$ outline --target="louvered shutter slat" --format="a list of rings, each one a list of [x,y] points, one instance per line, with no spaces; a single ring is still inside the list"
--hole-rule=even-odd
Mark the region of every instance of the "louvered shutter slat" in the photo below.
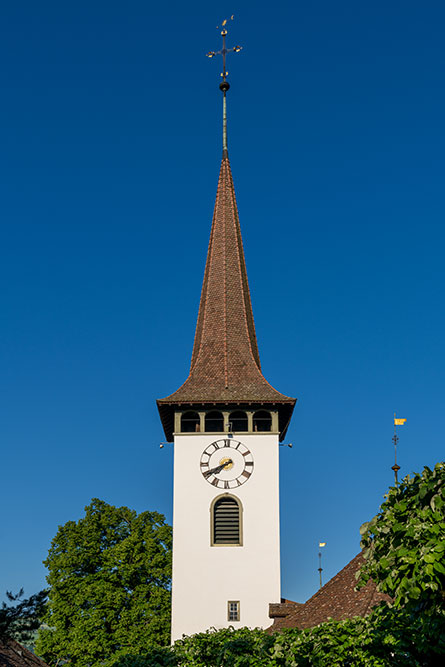
[[[220,498],[215,504],[213,509],[214,535],[214,543],[236,544],[240,544],[240,512],[238,502],[233,498]]]

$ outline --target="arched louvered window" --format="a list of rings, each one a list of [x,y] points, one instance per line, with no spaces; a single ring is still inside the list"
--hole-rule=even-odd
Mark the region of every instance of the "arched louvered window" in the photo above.
[[[211,544],[224,546],[242,546],[242,508],[241,503],[236,497],[226,494],[216,498],[213,502],[211,508]]]
[[[181,419],[181,433],[195,432],[199,431],[200,421],[200,415],[196,412],[187,412],[182,414]]]
[[[253,425],[254,431],[270,432],[272,424],[272,418],[270,412],[263,410],[261,410],[254,413],[253,418]]]
[[[229,418],[229,422],[231,426],[231,430],[236,433],[237,432],[244,432],[248,431],[248,421],[247,414],[242,411],[235,411],[230,414]]]
[[[223,414],[217,411],[213,411],[206,414],[205,419],[205,432],[224,432],[224,423]]]

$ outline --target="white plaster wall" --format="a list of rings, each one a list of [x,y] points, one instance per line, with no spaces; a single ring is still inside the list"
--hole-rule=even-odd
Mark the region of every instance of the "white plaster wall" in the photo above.
[[[202,452],[210,443],[228,436],[224,434],[193,433],[174,435],[174,494],[173,539],[172,624],[172,640],[214,627],[218,629],[232,625],[236,627],[267,627],[272,624],[268,614],[269,603],[280,603],[279,485],[278,435],[272,433],[234,434],[233,438],[245,444],[252,453],[254,460],[254,472],[246,483],[230,492],[241,500],[243,508],[243,547],[210,546],[210,507],[212,500],[224,492],[210,485],[202,476],[199,465]],[[240,600],[240,621],[228,623],[227,618],[227,604],[229,600]]]

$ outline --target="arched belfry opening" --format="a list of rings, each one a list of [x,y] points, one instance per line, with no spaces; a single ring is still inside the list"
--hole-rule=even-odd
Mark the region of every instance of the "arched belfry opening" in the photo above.
[[[230,430],[234,432],[248,432],[248,417],[246,412],[242,411],[235,411],[229,414],[229,420]]]
[[[253,416],[253,430],[256,432],[270,432],[272,427],[272,418],[271,413],[265,410],[260,410],[255,412]]]
[[[191,412],[186,412],[181,415],[181,432],[184,433],[199,432],[200,428],[200,416],[197,412],[193,412],[189,411]]]
[[[205,432],[213,432],[220,433],[224,432],[224,418],[222,413],[218,411],[211,411],[206,414],[205,419]]]

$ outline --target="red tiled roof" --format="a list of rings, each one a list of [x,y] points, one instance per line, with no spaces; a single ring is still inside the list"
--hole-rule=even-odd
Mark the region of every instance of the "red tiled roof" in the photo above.
[[[349,562],[343,569],[328,582],[304,604],[296,604],[291,610],[287,604],[285,609],[281,610],[282,605],[270,604],[270,616],[274,618],[274,623],[268,630],[272,632],[286,628],[295,628],[303,629],[313,627],[330,619],[341,620],[358,616],[366,616],[376,604],[384,600],[390,601],[389,597],[377,591],[375,583],[370,581],[359,591],[354,590],[357,584],[356,575],[364,561],[363,556],[361,552]]]
[[[0,640],[0,667],[48,667],[45,662],[33,654],[33,653],[13,639],[7,638]]]
[[[181,387],[171,395],[157,401],[167,435],[165,412],[163,406],[179,404],[230,404],[251,403],[286,404],[287,422],[290,418],[296,399],[281,394],[269,384],[262,374],[257,343],[234,187],[229,158],[223,156],[220,172],[197,323],[194,345],[189,376]]]

